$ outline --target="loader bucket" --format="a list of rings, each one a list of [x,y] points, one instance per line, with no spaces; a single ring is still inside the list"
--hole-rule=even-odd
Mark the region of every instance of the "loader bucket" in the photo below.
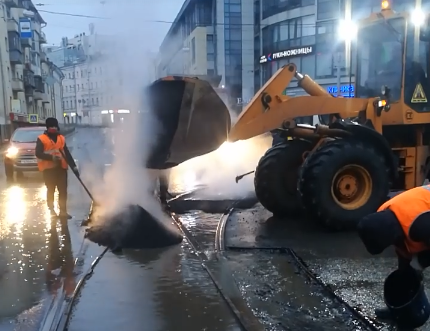
[[[219,148],[227,139],[231,124],[231,119],[228,109],[209,82],[195,78],[171,76],[157,80],[148,87],[147,92],[149,103],[149,109],[158,126],[157,134],[147,162],[147,167],[154,169],[164,169],[173,167],[185,161],[211,152]]]

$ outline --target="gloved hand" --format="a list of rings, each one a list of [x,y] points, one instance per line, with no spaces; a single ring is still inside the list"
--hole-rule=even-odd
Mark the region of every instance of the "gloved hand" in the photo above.
[[[416,255],[414,255],[410,263],[410,266],[414,269],[418,271],[423,271],[424,269],[421,265],[418,259],[418,256]]]

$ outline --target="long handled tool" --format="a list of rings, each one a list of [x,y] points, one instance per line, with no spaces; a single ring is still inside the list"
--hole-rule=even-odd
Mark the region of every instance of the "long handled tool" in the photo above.
[[[87,193],[89,197],[90,197],[94,204],[96,204],[96,202],[94,200],[93,196],[81,179],[79,174],[74,168],[69,165],[69,166],[72,170],[72,171],[84,189]],[[65,160],[67,163],[67,159],[65,155],[63,150],[60,149],[60,152],[62,156]]]
[[[238,176],[237,175],[235,179],[236,183],[237,183],[246,176],[251,174],[255,172],[256,171],[251,171],[249,172]]]

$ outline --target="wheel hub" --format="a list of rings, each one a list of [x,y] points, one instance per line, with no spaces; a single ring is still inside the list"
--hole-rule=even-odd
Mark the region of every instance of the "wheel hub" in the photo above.
[[[358,191],[358,187],[357,178],[351,175],[345,175],[338,179],[337,184],[337,189],[342,196],[346,198],[350,198],[354,196],[357,192]]]
[[[370,198],[372,191],[372,180],[368,171],[364,168],[358,165],[347,165],[338,171],[333,178],[332,185],[332,196],[336,203],[343,208],[349,210],[354,210],[364,206]]]

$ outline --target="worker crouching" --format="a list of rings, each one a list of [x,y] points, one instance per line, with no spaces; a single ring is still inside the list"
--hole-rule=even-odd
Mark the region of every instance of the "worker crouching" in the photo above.
[[[410,269],[415,271],[422,280],[422,271],[430,265],[430,185],[426,185],[406,191],[394,197],[382,205],[377,212],[371,214],[363,218],[358,225],[358,232],[361,239],[369,253],[376,255],[381,253],[390,246],[395,246],[398,259],[398,270],[403,270]],[[379,319],[390,320],[394,318],[393,314],[388,307],[375,309],[375,314]]]
[[[57,187],[59,199],[60,218],[71,218],[67,211],[67,194],[68,180],[67,175],[68,165],[74,168],[77,174],[77,168],[75,162],[66,145],[66,141],[64,136],[60,134],[58,122],[56,118],[47,118],[46,125],[47,130],[39,136],[36,145],[36,156],[38,160],[38,169],[42,172],[47,190],[47,205],[50,211],[52,217],[58,216],[55,211],[54,206],[54,200],[55,190]]]

